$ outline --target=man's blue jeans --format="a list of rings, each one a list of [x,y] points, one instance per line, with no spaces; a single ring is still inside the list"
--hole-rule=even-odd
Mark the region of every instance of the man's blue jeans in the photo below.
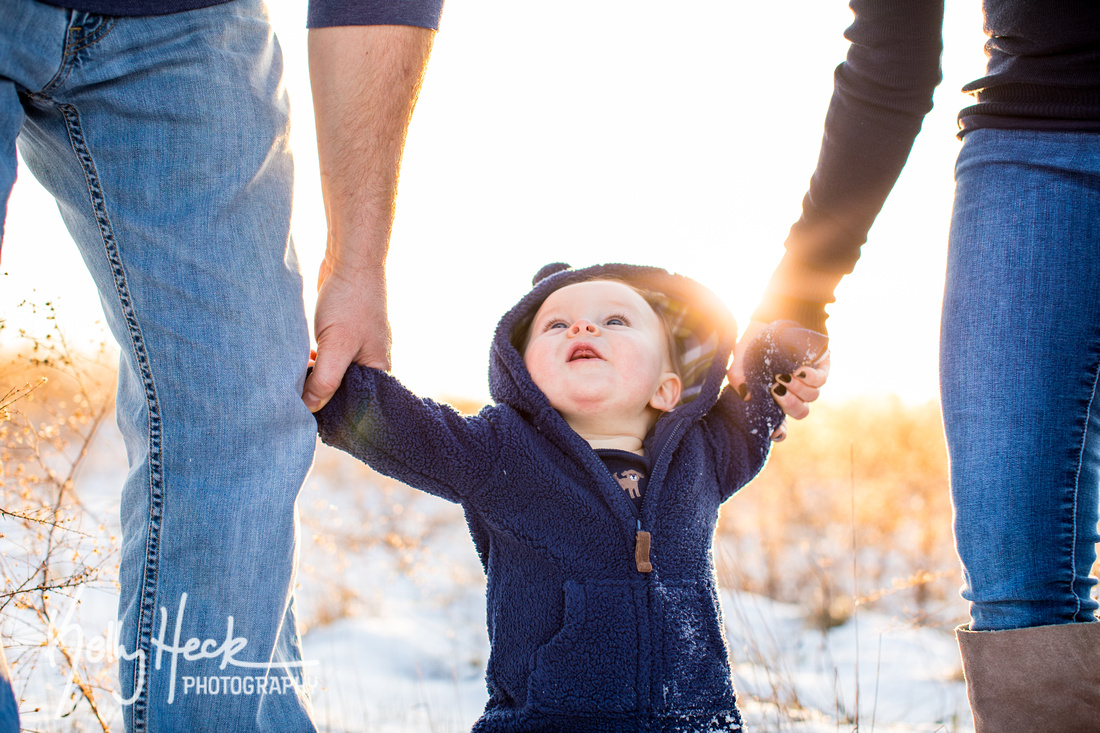
[[[296,547],[295,501],[314,454],[315,422],[299,397],[310,352],[299,271],[289,232],[293,167],[288,146],[288,103],[281,82],[281,55],[260,0],[245,0],[189,12],[146,18],[110,18],[59,9],[27,0],[0,2],[0,200],[6,202],[15,175],[15,140],[34,175],[52,193],[97,285],[110,327],[121,348],[117,416],[126,443],[130,468],[122,494],[121,641],[128,656],[119,669],[129,731],[312,731],[292,600]]]
[[[955,535],[964,571],[963,596],[971,602],[972,630],[996,630],[1095,620],[1097,604],[1090,594],[1097,581],[1089,575],[1096,553],[1100,468],[1100,400],[1096,399],[1100,369],[1100,134],[1015,131],[982,129],[966,134],[956,168],[956,189],[941,333],[941,385],[955,509]]]

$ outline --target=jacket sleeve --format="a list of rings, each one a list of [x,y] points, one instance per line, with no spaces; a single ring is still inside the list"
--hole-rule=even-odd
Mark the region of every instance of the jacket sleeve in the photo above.
[[[778,375],[796,373],[800,366],[813,361],[825,353],[829,341],[823,335],[801,328],[796,322],[780,321],[771,324],[749,345],[744,358],[745,377],[752,398],[746,402],[729,386],[723,389],[716,404],[708,412],[703,421],[707,441],[715,458],[715,470],[722,502],[747,483],[762,469],[771,444],[771,434],[785,417],[769,390]]]
[[[402,25],[420,27],[438,30],[444,0],[309,0],[307,26],[313,28],[336,26],[371,25]]]
[[[833,95],[828,109],[818,161],[803,202],[802,215],[792,228],[785,244],[786,251],[753,318],[765,322],[788,318],[819,332],[825,333],[825,305],[834,301],[833,291],[843,276],[853,270],[869,230],[901,172],[926,113],[932,108],[932,94],[941,79],[943,0],[851,0],[855,20],[844,34],[851,44],[845,61],[835,70]]]
[[[392,376],[379,370],[352,364],[331,401],[316,414],[319,433],[323,442],[351,454],[379,472],[417,488],[454,502],[460,502],[483,484],[491,474],[499,444],[494,426],[485,414],[469,417],[461,415],[448,405],[417,397]]]
[[[745,403],[730,386],[723,389],[717,402],[708,413],[703,425],[707,443],[714,458],[715,472],[720,498],[723,502],[751,480],[763,468],[770,446],[770,434],[781,420],[782,412],[767,393],[765,397],[779,415],[775,416],[769,408],[762,410],[749,410],[750,403]],[[755,389],[752,403],[758,399]]]

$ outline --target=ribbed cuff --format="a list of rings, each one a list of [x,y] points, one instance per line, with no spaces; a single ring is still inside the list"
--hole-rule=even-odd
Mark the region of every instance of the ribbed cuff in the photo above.
[[[775,296],[776,297],[765,297],[753,314],[752,320],[764,323],[771,323],[778,321],[792,320],[809,329],[827,335],[825,323],[828,316],[824,309],[825,304]]]
[[[823,271],[796,260],[787,254],[776,268],[763,298],[753,315],[753,320],[769,323],[778,320],[793,320],[805,327],[823,334],[827,333],[825,323],[828,317],[824,307],[835,300],[832,294],[845,273]]]
[[[312,28],[339,26],[374,25],[400,25],[420,27],[438,30],[444,0],[309,0],[307,27]]]

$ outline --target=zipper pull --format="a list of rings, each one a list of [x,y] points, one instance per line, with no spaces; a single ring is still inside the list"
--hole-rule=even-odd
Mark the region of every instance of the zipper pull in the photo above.
[[[639,518],[637,526],[635,556],[638,571],[644,573],[651,573],[653,568],[650,559],[651,537],[649,532],[641,530],[641,522]]]

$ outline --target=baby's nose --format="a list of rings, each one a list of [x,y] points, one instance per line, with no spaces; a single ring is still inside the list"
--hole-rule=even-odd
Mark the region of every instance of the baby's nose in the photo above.
[[[595,324],[585,319],[580,319],[572,325],[569,332],[571,336],[576,336],[584,334],[591,335],[599,335],[599,329]]]

